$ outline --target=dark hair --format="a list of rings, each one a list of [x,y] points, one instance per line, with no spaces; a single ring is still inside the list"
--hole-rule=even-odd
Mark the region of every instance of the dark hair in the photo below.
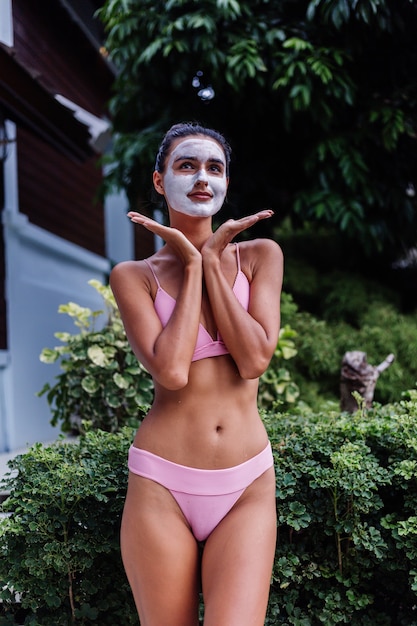
[[[213,129],[205,127],[198,123],[194,122],[185,122],[173,125],[166,133],[160,145],[155,164],[155,170],[161,173],[164,171],[166,160],[172,144],[176,139],[194,135],[202,135],[210,138],[218,142],[224,151],[226,163],[226,176],[229,176],[229,170],[231,155],[231,147],[223,135],[219,132]]]

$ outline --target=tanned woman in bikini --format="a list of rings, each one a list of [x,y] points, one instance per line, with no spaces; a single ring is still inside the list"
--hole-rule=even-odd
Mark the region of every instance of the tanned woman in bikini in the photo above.
[[[237,244],[232,239],[254,224],[273,215],[268,209],[238,220],[228,219],[213,232],[212,217],[222,208],[229,182],[230,147],[221,133],[194,123],[182,123],[169,128],[160,146],[153,175],[154,190],[165,199],[169,214],[169,227],[136,212],[129,212],[129,219],[161,237],[165,244],[147,260],[121,262],[112,271],[110,281],[133,353],[151,374],[154,384],[154,402],[139,428],[129,452],[129,481],[121,528],[121,549],[124,566],[135,600],[141,626],[197,626],[200,591],[204,598],[204,626],[262,626],[265,621],[276,538],[275,477],[271,447],[257,407],[258,379],[267,368],[277,344],[280,324],[280,299],[284,259],[279,245],[270,239],[246,240]]]

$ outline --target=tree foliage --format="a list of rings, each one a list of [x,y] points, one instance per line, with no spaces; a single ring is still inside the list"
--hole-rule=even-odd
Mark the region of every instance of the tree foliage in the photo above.
[[[153,158],[163,132],[175,121],[195,119],[218,128],[229,138],[235,154],[227,212],[233,217],[268,206],[276,211],[276,223],[289,215],[295,223],[313,222],[333,227],[369,251],[397,252],[415,243],[417,220],[415,188],[417,184],[417,84],[413,78],[417,61],[417,4],[411,0],[197,0],[107,0],[98,14],[106,27],[108,52],[118,71],[110,106],[116,135],[106,187],[124,186],[133,204],[150,186]]]

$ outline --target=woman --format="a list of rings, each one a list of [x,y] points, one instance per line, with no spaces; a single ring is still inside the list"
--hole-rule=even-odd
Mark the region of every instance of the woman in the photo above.
[[[204,626],[260,626],[264,624],[276,539],[275,480],[271,447],[257,409],[258,378],[266,370],[278,341],[283,260],[279,246],[271,240],[255,240],[233,245],[231,239],[254,224],[273,215],[269,209],[238,220],[228,220],[213,233],[212,218],[224,202],[229,181],[230,149],[222,134],[194,123],[175,124],[165,135],[158,154],[153,179],[155,191],[166,199],[171,226],[164,226],[134,211],[128,214],[131,220],[164,239],[165,245],[147,260],[122,262],[113,269],[110,282],[120,310],[129,342],[137,358],[151,374],[154,382],[154,402],[137,433],[129,453],[129,482],[121,529],[122,557],[142,626],[197,626],[198,620],[199,590],[204,594]]]

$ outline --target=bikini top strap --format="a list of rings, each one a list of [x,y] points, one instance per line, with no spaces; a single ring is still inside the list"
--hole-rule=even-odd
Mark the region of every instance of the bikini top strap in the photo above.
[[[235,242],[236,250],[236,256],[237,262],[238,274],[241,270],[240,257],[239,246],[237,242]]]
[[[161,287],[157,276],[151,263],[148,259],[144,259],[144,261],[151,271],[156,282],[157,286],[158,289],[162,288]]]

